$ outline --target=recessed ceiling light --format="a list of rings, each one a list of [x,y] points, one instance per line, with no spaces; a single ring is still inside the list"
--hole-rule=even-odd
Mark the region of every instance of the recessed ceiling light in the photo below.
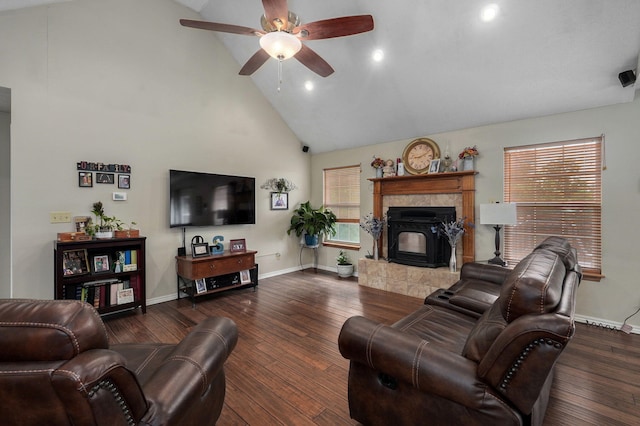
[[[384,53],[381,49],[377,49],[373,52],[372,56],[373,60],[377,62],[379,62],[383,60],[384,58]]]
[[[493,21],[495,19],[499,12],[499,7],[495,4],[490,4],[483,8],[480,15],[482,21],[487,22]]]
[[[314,89],[314,83],[311,81],[306,81],[305,84],[305,89],[308,91],[313,91]]]

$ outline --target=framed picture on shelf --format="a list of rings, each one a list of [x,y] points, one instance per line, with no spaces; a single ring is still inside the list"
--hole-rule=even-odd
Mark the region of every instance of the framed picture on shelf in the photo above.
[[[192,246],[192,257],[198,257],[205,256],[209,255],[209,247],[208,243],[193,243]]]
[[[195,280],[195,282],[196,290],[198,294],[203,293],[207,291],[206,283],[206,279],[204,278],[200,279]]]
[[[288,193],[271,192],[271,210],[288,210]]]
[[[75,232],[86,232],[86,229],[90,222],[91,222],[91,218],[87,216],[75,216],[74,219],[75,228]]]
[[[231,240],[230,241],[230,252],[234,253],[235,252],[242,252],[246,251],[246,244],[245,239],[233,239]]]
[[[93,185],[93,173],[91,172],[78,172],[78,181],[79,187],[92,187]]]
[[[109,272],[110,270],[109,256],[107,255],[101,255],[97,256],[94,256],[93,261],[94,272],[96,273],[105,272]]]
[[[430,164],[428,173],[430,174],[439,172],[440,160],[441,159],[435,159],[430,161]]]
[[[87,251],[84,249],[76,250],[64,251],[63,256],[63,276],[80,275],[89,273],[89,267],[87,255]]]
[[[125,189],[130,189],[130,175],[128,174],[119,174],[118,177],[118,188]]]
[[[114,174],[112,173],[102,173],[96,172],[96,182],[100,184],[114,184]]]
[[[244,270],[240,272],[240,278],[241,284],[247,284],[251,283],[250,271],[248,270]]]

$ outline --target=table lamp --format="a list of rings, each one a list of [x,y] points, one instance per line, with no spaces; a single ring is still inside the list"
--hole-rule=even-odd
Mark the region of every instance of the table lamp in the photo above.
[[[516,207],[516,203],[490,203],[488,204],[480,204],[480,224],[494,225],[495,233],[495,257],[487,262],[489,263],[503,266],[507,264],[500,256],[500,230],[502,225],[515,225],[517,222]]]

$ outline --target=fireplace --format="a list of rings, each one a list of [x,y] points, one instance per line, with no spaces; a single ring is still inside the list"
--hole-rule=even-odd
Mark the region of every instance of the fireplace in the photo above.
[[[441,207],[430,206],[426,207],[389,207],[387,214],[387,260],[391,262],[408,265],[434,268],[448,265],[451,248],[446,238],[438,235],[436,228],[441,222],[451,222],[456,220],[456,214],[455,207]]]

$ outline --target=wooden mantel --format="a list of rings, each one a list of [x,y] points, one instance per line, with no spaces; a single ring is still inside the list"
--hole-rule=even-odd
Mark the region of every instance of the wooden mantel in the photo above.
[[[467,221],[475,224],[475,179],[476,171],[464,171],[462,172],[436,173],[432,174],[402,176],[368,179],[374,183],[373,194],[373,213],[375,217],[383,217],[383,197],[389,195],[439,194],[462,194],[462,215]],[[475,236],[474,227],[465,225],[465,233],[463,237],[463,263],[475,261]],[[378,250],[383,249],[379,243]]]

